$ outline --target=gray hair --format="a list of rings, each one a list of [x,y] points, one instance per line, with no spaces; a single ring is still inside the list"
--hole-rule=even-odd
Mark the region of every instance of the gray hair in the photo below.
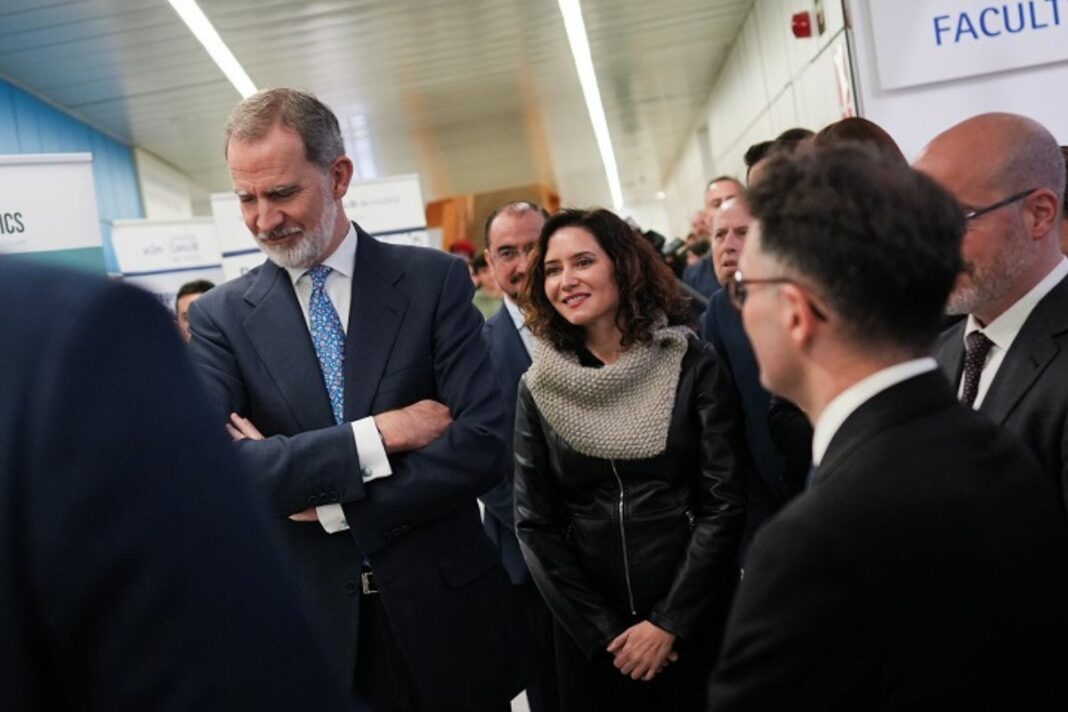
[[[299,134],[303,142],[307,160],[325,170],[329,168],[337,158],[344,155],[345,149],[337,117],[328,107],[310,94],[287,88],[277,88],[258,92],[239,103],[230,114],[225,131],[224,155],[228,154],[228,147],[231,140],[252,141],[262,139],[275,124],[279,123]]]

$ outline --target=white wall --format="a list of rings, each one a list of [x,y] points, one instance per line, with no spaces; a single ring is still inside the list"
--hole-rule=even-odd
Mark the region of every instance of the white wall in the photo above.
[[[744,180],[744,152],[751,144],[770,139],[785,129],[798,126],[816,130],[843,117],[852,107],[842,104],[838,64],[845,67],[848,86],[848,51],[845,38],[844,15],[840,0],[824,0],[825,32],[820,35],[813,21],[813,38],[802,39],[793,38],[790,19],[795,12],[814,11],[814,0],[757,0],[748,16],[712,90],[706,109],[707,120],[695,130],[666,182],[666,207],[672,236],[683,236],[689,231],[691,215],[702,206],[706,181],[724,173]],[[712,166],[702,166],[702,140],[707,135]]]
[[[195,215],[210,215],[208,192],[195,186],[186,174],[154,155],[142,149],[134,147],[134,155],[146,220],[171,220],[189,218]]]

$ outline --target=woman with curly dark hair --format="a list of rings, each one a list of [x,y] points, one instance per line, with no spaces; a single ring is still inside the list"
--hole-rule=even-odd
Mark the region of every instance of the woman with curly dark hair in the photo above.
[[[738,407],[714,350],[695,337],[688,327],[690,312],[671,273],[654,249],[625,222],[607,210],[565,210],[549,218],[540,235],[525,291],[527,323],[535,337],[533,364],[520,385],[515,435],[515,517],[519,540],[533,577],[555,617],[557,668],[564,710],[703,710],[705,684],[714,663],[737,576],[736,555],[744,517],[745,450]]]

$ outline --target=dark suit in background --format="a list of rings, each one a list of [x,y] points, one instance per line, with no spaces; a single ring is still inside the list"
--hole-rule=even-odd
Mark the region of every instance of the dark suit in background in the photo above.
[[[722,661],[711,690],[711,709],[723,712],[737,710],[1030,709],[1040,700],[1045,708],[1063,708],[1067,700],[1056,652],[1068,646],[1068,529],[1053,485],[1018,440],[959,404],[940,374],[931,370],[880,392],[853,412],[836,432],[817,471],[818,483],[798,497],[758,534],[750,550],[746,573],[738,593]]]
[[[265,520],[259,498],[247,484],[220,428],[211,420],[171,320],[148,294],[91,277],[0,259],[0,503],[0,685],[5,710],[303,710],[313,696],[315,709],[346,710],[347,691],[312,630]]]
[[[218,404],[215,422],[220,428],[231,410],[250,418],[267,439],[239,441],[239,454],[256,478],[285,537],[287,553],[351,678],[358,662],[357,644],[361,602],[361,560],[366,558],[373,568],[383,606],[402,658],[417,684],[416,697],[428,709],[478,709],[509,700],[525,686],[526,635],[498,554],[482,529],[476,496],[498,482],[506,464],[502,435],[508,427],[481,333],[481,317],[471,304],[473,288],[465,263],[440,251],[382,244],[357,227],[358,243],[345,348],[344,423],[336,426],[309,332],[288,272],[269,262],[207,293],[192,308],[193,354]],[[363,484],[350,421],[408,406],[426,398],[447,404],[454,420],[444,435],[420,450],[389,455],[393,475]],[[351,531],[328,535],[318,523],[295,523],[285,518],[310,506],[342,502]]]
[[[718,290],[712,297],[702,323],[703,338],[712,344],[730,371],[744,415],[746,441],[754,463],[747,481],[746,523],[739,554],[743,558],[749,543],[760,526],[802,489],[811,458],[810,442],[794,443],[797,451],[788,458],[779,450],[769,431],[769,408],[772,395],[760,385],[759,368],[749,339],[744,330],[739,312],[731,303],[726,290]]]
[[[1063,500],[1068,504],[1068,278],[1064,278],[1035,306],[1007,352],[978,410],[1000,425],[1017,434],[1033,451],[1047,472],[1058,485]],[[962,320],[942,334],[937,345],[937,359],[955,388],[960,384],[963,368],[964,336],[967,320]]]
[[[540,675],[527,687],[527,696],[532,712],[546,712],[559,709],[558,688],[552,656],[552,616],[533,582],[522,555],[515,532],[514,515],[514,465],[511,459],[500,484],[480,496],[486,508],[484,526],[489,537],[499,549],[504,566],[513,585],[520,589],[528,617],[539,643]],[[506,408],[508,418],[507,437],[507,450],[510,455],[513,451],[515,413],[519,381],[531,364],[531,359],[507,308],[502,304],[501,308],[485,322],[484,333]]]

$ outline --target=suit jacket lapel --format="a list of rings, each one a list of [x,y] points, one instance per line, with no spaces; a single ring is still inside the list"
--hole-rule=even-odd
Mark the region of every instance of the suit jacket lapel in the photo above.
[[[1056,337],[1068,331],[1068,277],[1062,281],[1036,305],[1006,354],[982,403],[979,410],[999,424],[1003,424],[1020,401],[1060,350]]]
[[[964,352],[963,333],[966,323],[966,319],[960,321],[943,333],[939,340],[939,345],[936,351],[936,358],[943,372],[955,390],[959,384],[962,375]]]
[[[495,328],[499,328],[501,332],[502,345],[504,346],[508,364],[513,368],[518,370],[520,375],[527,370],[531,364],[531,359],[522,340],[521,336],[505,306],[502,304],[501,308],[497,315]]]
[[[370,408],[405,314],[408,302],[404,294],[396,285],[404,273],[402,265],[393,260],[383,245],[356,225],[358,243],[345,350],[345,417],[350,421],[371,415]]]
[[[268,261],[260,269],[257,278],[243,296],[254,308],[243,324],[249,339],[278,388],[302,430],[316,429],[334,422],[331,407],[319,365],[303,315],[288,275],[285,271]]]

